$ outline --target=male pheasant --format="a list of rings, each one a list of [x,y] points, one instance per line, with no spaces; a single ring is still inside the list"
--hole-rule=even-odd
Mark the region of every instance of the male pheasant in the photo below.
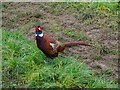
[[[57,57],[59,52],[63,52],[66,47],[69,47],[79,45],[90,46],[92,45],[87,44],[82,41],[76,42],[68,42],[62,43],[52,38],[52,37],[45,34],[43,34],[42,29],[44,29],[40,26],[36,26],[36,32],[35,36],[36,34],[36,39],[37,47],[48,57],[53,59],[53,58]]]

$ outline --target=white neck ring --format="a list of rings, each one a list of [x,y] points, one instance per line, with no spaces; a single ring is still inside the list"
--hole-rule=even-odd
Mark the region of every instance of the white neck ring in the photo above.
[[[35,36],[38,36],[43,37],[43,33],[39,34],[35,34]]]

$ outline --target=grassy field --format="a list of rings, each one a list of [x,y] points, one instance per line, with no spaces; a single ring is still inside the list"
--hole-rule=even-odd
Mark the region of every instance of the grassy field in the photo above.
[[[62,88],[118,88],[118,81],[117,83],[118,75],[118,69],[117,64],[119,50],[118,49],[118,24],[117,26],[118,18],[118,3],[3,3],[0,6],[2,9],[2,68],[2,82],[3,88]],[[76,47],[70,48],[65,50],[64,54],[61,55],[53,60],[46,57],[37,47],[35,41],[35,25],[42,25],[45,33],[51,35],[56,39],[62,42],[75,41],[82,40],[95,45],[97,48],[83,47]]]
[[[12,87],[17,88],[33,88],[31,87],[38,88],[117,88],[117,83],[111,80],[109,80],[95,76],[93,72],[90,71],[87,65],[81,62],[78,62],[78,60],[72,57],[59,57],[53,60],[48,58],[40,51],[38,49],[35,44],[27,40],[27,38],[23,36],[24,35],[20,32],[12,32],[5,30],[4,29],[2,34],[3,36],[3,69],[3,87],[10,88]]]

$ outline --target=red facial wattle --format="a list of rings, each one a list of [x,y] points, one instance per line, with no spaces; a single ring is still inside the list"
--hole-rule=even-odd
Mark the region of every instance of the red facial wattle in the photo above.
[[[39,28],[38,30],[38,26],[36,26],[36,32],[38,32]]]

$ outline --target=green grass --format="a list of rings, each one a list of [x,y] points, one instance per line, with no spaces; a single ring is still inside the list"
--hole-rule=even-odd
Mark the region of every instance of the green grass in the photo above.
[[[8,88],[14,87],[17,88],[22,88],[20,87],[27,88],[33,88],[31,87],[38,88],[78,88],[76,87],[83,88],[117,88],[117,83],[111,80],[109,80],[95,76],[93,72],[90,71],[86,64],[83,63],[72,57],[58,57],[53,60],[48,58],[37,48],[36,44],[30,41],[25,37],[23,33],[22,34],[19,30],[16,32],[12,32],[5,30],[1,30],[3,31],[2,34],[3,38],[2,39],[2,64],[3,87]]]
[[[78,34],[78,31],[72,30],[74,29],[67,28],[65,30],[64,28],[63,34],[64,34],[70,37],[74,37],[79,40],[82,40],[91,41],[91,38],[87,36],[84,32],[80,31]]]
[[[96,43],[95,46],[97,51],[102,55],[107,54],[118,55],[118,54],[120,51],[120,50],[116,49],[110,49],[106,46],[102,44],[98,43]],[[99,57],[99,56],[98,55],[98,57]],[[100,55],[100,57],[101,57],[101,56]]]
[[[53,24],[55,25],[51,25],[49,28],[50,30],[54,30],[56,33],[56,31],[60,31],[64,30],[64,27],[61,26],[57,24]]]
[[[116,2],[100,2],[88,3],[82,2],[84,3],[78,2],[79,3],[71,2],[67,1],[69,2],[65,2],[57,3],[59,2],[53,3],[48,3],[48,5],[49,6],[45,7],[45,11],[47,11],[51,13],[52,14],[57,15],[61,15],[65,14],[62,12],[70,13],[68,14],[76,13],[78,12],[79,14],[83,13],[83,15],[87,13],[91,15],[90,16],[94,15],[91,13],[95,12],[94,13],[96,12],[97,16],[102,16],[100,17],[109,16],[114,16],[118,15],[119,6],[118,8],[117,5],[118,7],[118,3]],[[53,8],[54,6],[54,10]],[[86,12],[84,13],[82,12]]]

